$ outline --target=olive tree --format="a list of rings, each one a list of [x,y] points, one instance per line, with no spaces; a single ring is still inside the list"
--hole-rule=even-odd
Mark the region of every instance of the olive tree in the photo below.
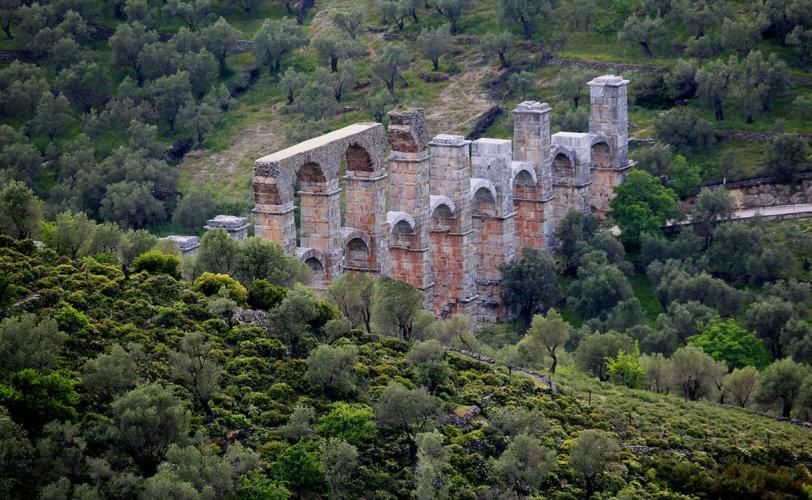
[[[417,39],[417,44],[422,54],[432,62],[434,71],[438,71],[441,57],[450,51],[452,41],[448,25],[442,25],[433,29],[429,28],[423,29]]]
[[[209,403],[211,398],[219,389],[219,381],[222,369],[213,352],[213,345],[207,341],[204,334],[196,332],[185,335],[181,341],[179,351],[170,351],[168,355],[173,373],[180,383],[194,395],[204,411],[206,418],[206,422],[210,422],[214,417]]]
[[[605,431],[594,429],[588,429],[580,432],[570,450],[569,463],[584,479],[586,488],[585,497],[590,498],[595,494],[601,475],[608,469],[614,466],[619,459],[619,448],[617,444]]]

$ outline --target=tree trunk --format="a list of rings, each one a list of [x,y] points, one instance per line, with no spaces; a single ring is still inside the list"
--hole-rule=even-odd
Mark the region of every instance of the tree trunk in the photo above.
[[[594,494],[596,490],[596,478],[593,476],[587,476],[585,479],[586,484],[585,497],[586,499],[590,499]]]
[[[390,79],[388,79],[385,81],[387,89],[390,95],[394,93],[394,77]]]
[[[715,117],[717,121],[722,121],[724,120],[724,116],[722,103],[721,99],[716,98],[718,99],[714,99],[714,105]]]
[[[579,105],[580,96],[574,96],[572,99],[574,103],[574,106],[576,110],[578,109]]]
[[[213,413],[208,399],[204,400],[201,399],[200,402],[205,414],[205,421],[206,423],[210,423],[213,419]]]
[[[433,58],[432,60],[434,71],[439,71],[439,58]]]
[[[13,36],[10,29],[10,23],[4,23],[2,27],[2,29],[5,34],[9,40],[13,39]]]
[[[782,417],[786,418],[790,418],[792,407],[792,401],[783,400],[782,407]]]
[[[640,44],[644,50],[647,56],[652,59],[655,57],[649,46],[649,42],[645,41],[646,42],[640,42]]]
[[[550,374],[555,374],[558,362],[558,358],[556,354],[551,352],[552,362],[550,369]]]
[[[415,8],[411,10],[411,15],[413,19],[414,22],[417,23],[419,22],[418,16]]]
[[[287,95],[288,103],[288,104],[292,104],[294,101],[294,96],[293,91],[292,89],[288,91],[288,97]]]
[[[330,66],[333,73],[338,72],[338,57],[332,56],[331,55],[330,62]]]
[[[509,67],[508,66],[504,51],[500,51],[498,52],[498,56],[500,63],[501,67],[505,68]]]

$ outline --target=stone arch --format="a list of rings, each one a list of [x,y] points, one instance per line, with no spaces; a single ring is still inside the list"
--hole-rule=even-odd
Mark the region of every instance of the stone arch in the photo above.
[[[357,143],[351,143],[347,148],[345,154],[347,162],[347,172],[372,172],[376,169],[374,163],[369,153],[364,147]]]
[[[360,238],[354,238],[349,241],[345,247],[346,255],[345,265],[358,268],[369,268],[370,247]]]
[[[297,172],[297,179],[301,184],[302,190],[311,191],[309,188],[317,188],[328,181],[320,164],[310,161],[300,167]]]
[[[612,160],[612,152],[610,146],[604,141],[597,141],[591,147],[591,156],[593,168],[610,168]]]
[[[430,210],[432,214],[445,218],[453,218],[456,213],[456,207],[453,201],[446,196],[438,195],[430,195]]]
[[[514,188],[518,186],[527,187],[534,187],[537,183],[537,176],[535,171],[528,163],[519,163],[515,162],[512,168]]]
[[[345,266],[353,268],[370,268],[370,258],[372,245],[370,236],[366,232],[352,228],[342,228],[342,233],[345,262]]]
[[[489,192],[490,196],[494,203],[496,202],[497,198],[497,193],[495,188],[493,184],[489,181],[485,179],[477,178],[471,178],[470,196],[469,194],[471,200],[475,200],[477,192],[483,189]]]
[[[327,268],[325,255],[317,249],[311,248],[297,248],[296,252],[296,256],[306,264],[310,272],[309,285],[315,288],[323,288],[327,286],[328,282],[326,271]]]
[[[394,234],[413,234],[415,231],[415,222],[411,215],[405,212],[399,212],[391,211],[387,213],[387,222],[390,226],[390,231]]]
[[[493,216],[497,215],[496,210],[496,202],[497,198],[495,189],[489,181],[482,179],[472,179],[471,188],[471,196],[473,213],[476,215],[482,215]]]
[[[560,151],[555,154],[553,161],[553,166],[554,178],[557,180],[565,180],[574,178],[575,174],[575,163],[572,156],[563,151]]]

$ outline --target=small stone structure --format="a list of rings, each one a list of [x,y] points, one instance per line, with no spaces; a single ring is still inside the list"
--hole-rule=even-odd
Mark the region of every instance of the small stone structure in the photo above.
[[[625,179],[628,162],[627,80],[609,74],[590,81],[590,133],[550,132],[550,105],[525,101],[514,110],[514,140],[491,139],[465,140],[462,136],[441,134],[429,139],[423,110],[391,111],[388,130],[378,123],[358,123],[255,160],[253,181],[257,236],[279,243],[287,253],[305,261],[312,271],[311,286],[322,289],[343,272],[360,272],[391,276],[409,283],[425,293],[426,307],[440,317],[463,312],[481,320],[493,321],[505,317],[499,298],[501,278],[498,265],[515,258],[524,246],[553,250],[556,223],[570,210],[591,211],[601,216],[607,210],[614,186]],[[295,211],[298,204],[300,221],[297,229]],[[340,213],[342,189],[345,214]]]
[[[208,220],[204,229],[208,230],[218,228],[225,229],[230,237],[239,241],[244,240],[247,236],[249,225],[247,217],[242,217],[226,215],[219,215],[212,219]]]
[[[195,236],[171,235],[160,239],[174,242],[178,246],[183,257],[192,256],[197,255],[200,245],[200,241],[199,237]]]

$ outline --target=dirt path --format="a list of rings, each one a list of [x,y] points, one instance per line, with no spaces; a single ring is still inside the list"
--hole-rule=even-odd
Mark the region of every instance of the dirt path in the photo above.
[[[531,378],[540,382],[549,388],[553,394],[558,394],[558,389],[554,381],[549,376],[530,370],[523,368],[500,362],[488,356],[483,355],[479,353],[463,350],[449,347],[445,347],[446,351],[454,352],[474,360],[491,364],[496,364],[503,365],[508,368],[511,372],[516,372],[524,374]]]

